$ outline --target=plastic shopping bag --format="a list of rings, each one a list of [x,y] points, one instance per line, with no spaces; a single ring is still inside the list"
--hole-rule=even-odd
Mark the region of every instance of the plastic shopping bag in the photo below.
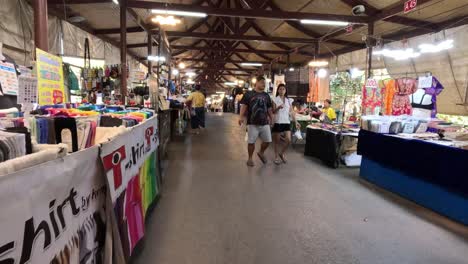
[[[295,136],[297,140],[302,140],[303,139],[302,134],[300,130],[296,130],[295,134],[294,132],[294,136]]]

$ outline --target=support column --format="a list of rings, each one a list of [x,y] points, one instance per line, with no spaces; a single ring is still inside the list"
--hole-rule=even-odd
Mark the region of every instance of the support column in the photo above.
[[[47,4],[47,0],[33,0],[34,16],[34,31],[35,43],[36,47],[47,52],[48,52],[48,19]]]
[[[370,78],[372,71],[372,62],[373,54],[372,56],[373,51],[373,47],[375,42],[373,37],[374,33],[374,23],[369,23],[368,26],[368,36],[366,40],[368,46],[367,53],[368,51],[367,58],[367,64],[366,79],[369,78]]]
[[[126,30],[127,26],[127,16],[126,18],[127,10],[127,0],[121,0],[119,1],[120,11],[120,30],[121,28],[120,37],[120,42],[121,46],[120,49],[121,55],[120,53],[121,59],[121,92],[123,99],[123,103],[125,103],[125,98],[127,95],[127,37],[126,39],[127,34]]]
[[[148,56],[151,55],[152,55],[152,36],[151,32],[148,32],[147,35],[148,41],[147,46],[147,50]],[[152,70],[152,61],[148,60],[148,74],[151,75],[153,71]]]

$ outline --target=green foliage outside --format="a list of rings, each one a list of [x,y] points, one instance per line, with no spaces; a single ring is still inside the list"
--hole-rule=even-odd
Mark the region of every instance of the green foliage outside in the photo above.
[[[362,95],[362,88],[364,81],[364,76],[357,78],[352,79],[348,72],[339,72],[332,76],[331,75],[330,88],[330,92],[332,100],[333,105],[332,106],[336,109],[342,111],[344,102],[350,102],[354,97]]]

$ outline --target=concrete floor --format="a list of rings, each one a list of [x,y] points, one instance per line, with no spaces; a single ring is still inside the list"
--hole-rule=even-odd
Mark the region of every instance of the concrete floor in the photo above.
[[[301,150],[291,150],[288,156],[290,161],[287,165],[277,166],[271,163],[251,168],[245,167],[246,149],[244,135],[237,124],[237,116],[229,114],[211,114],[207,116],[208,129],[205,134],[186,138],[184,142],[171,143],[169,154],[170,159],[163,189],[163,195],[148,221],[143,249],[133,259],[132,263],[179,264],[263,264],[346,263],[391,264],[468,263],[468,228],[378,188],[358,178],[358,169],[329,169],[318,161],[304,157]]]

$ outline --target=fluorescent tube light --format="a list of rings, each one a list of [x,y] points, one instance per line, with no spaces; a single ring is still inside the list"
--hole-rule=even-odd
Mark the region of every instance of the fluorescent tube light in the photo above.
[[[327,61],[313,60],[315,61],[311,61],[307,64],[311,67],[321,67],[328,66],[329,62],[328,64],[328,61]]]
[[[326,25],[335,26],[348,26],[349,24],[349,22],[340,21],[324,20],[316,20],[304,19],[299,21],[303,24]]]
[[[436,53],[441,51],[446,50],[453,48],[454,45],[453,44],[454,41],[452,39],[448,39],[437,44],[429,44],[425,43],[418,46],[418,49],[419,47],[421,53]]]
[[[153,9],[152,12],[154,14],[158,14],[173,15],[180,16],[197,17],[206,17],[207,15],[206,13],[194,12],[181,11],[171,10]]]
[[[164,62],[166,60],[164,56],[154,56],[150,55],[146,58],[150,61],[160,61]]]
[[[238,84],[235,82],[225,82],[225,86],[226,85],[234,86]]]
[[[187,71],[186,76],[192,77],[196,75],[194,72],[188,72]]]
[[[254,66],[259,67],[263,65],[264,64],[258,63],[241,63],[242,66]]]

